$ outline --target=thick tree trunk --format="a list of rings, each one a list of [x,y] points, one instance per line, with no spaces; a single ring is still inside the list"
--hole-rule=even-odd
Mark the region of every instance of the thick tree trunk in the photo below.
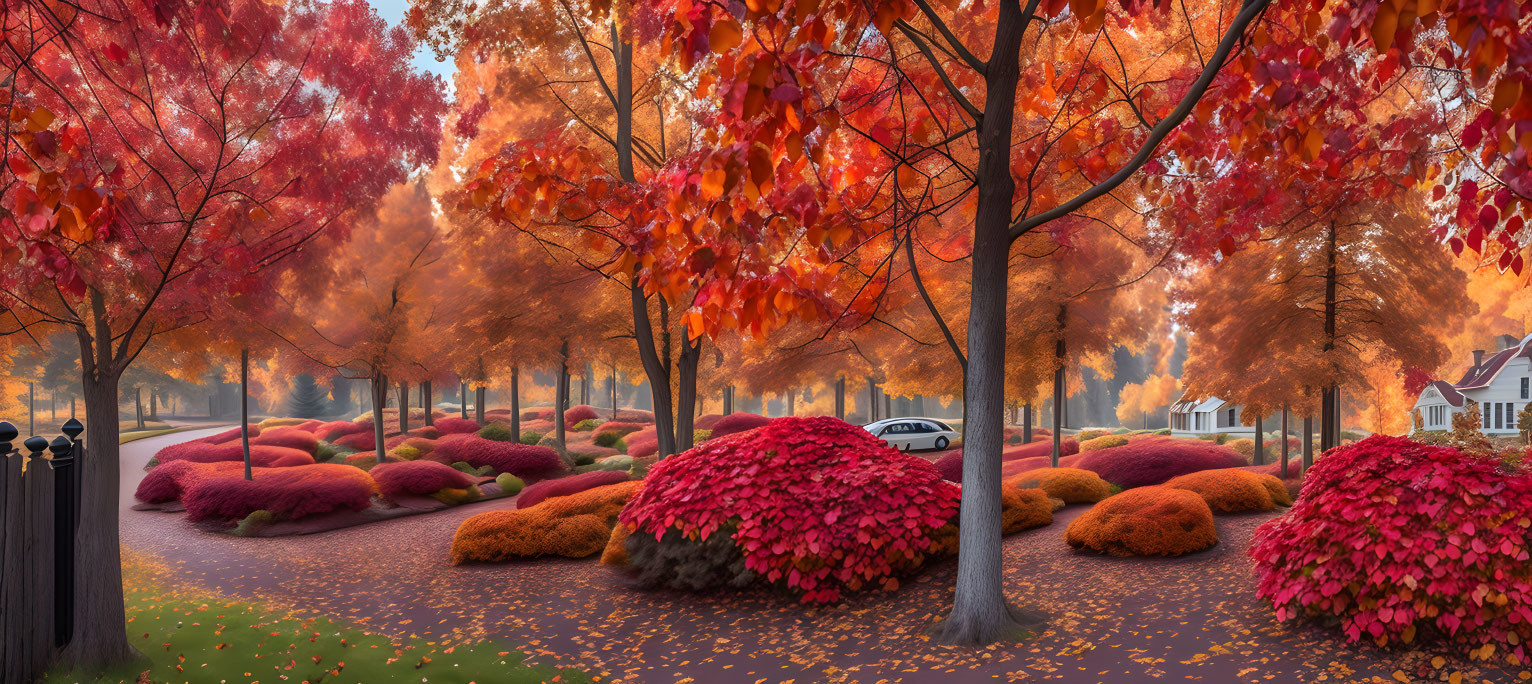
[[[1323,304],[1324,326],[1324,340],[1322,348],[1326,354],[1335,349],[1337,333],[1337,293],[1338,277],[1337,254],[1337,233],[1334,219],[1329,224],[1326,236],[1326,253],[1325,298]],[[1334,447],[1339,432],[1335,383],[1332,381],[1323,391],[1321,406],[1321,451]]]
[[[511,424],[511,429],[514,440],[519,442],[521,438],[521,413],[519,409],[519,365],[513,365],[512,369],[510,394]]]
[[[730,386],[725,386],[722,392],[722,405],[721,414],[726,416],[734,413],[733,400],[733,388],[731,384]]]
[[[1281,465],[1280,477],[1285,479],[1289,476],[1287,472],[1289,460],[1289,408],[1287,404],[1284,404],[1281,419]]]
[[[872,377],[867,376],[869,405],[867,421],[870,423],[875,422],[879,420],[878,407],[878,389]]]
[[[149,421],[158,421],[158,416],[159,394],[158,390],[151,390],[149,394]]]
[[[424,423],[428,426],[434,425],[434,418],[432,414],[434,402],[434,395],[431,381],[428,380],[421,383],[421,404],[424,411]]]
[[[631,285],[631,303],[635,326],[635,333],[640,359],[649,383],[658,444],[657,455],[661,458],[675,453],[674,407],[670,390],[670,374],[667,364],[663,364],[654,341],[654,334],[647,308],[647,299],[636,279]]]
[[[249,440],[248,387],[248,349],[241,349],[240,400],[240,410],[242,453],[244,465],[244,473],[246,481],[253,481],[253,474]]]
[[[677,365],[678,377],[678,391],[676,413],[675,439],[677,453],[684,452],[694,446],[694,437],[695,405],[697,398],[697,377],[702,343],[700,337],[695,344],[683,339]]]
[[[795,416],[795,394],[794,390],[790,389],[785,393],[785,410],[787,416]]]
[[[555,435],[561,447],[566,444],[566,422],[565,417],[566,405],[569,399],[570,377],[568,370],[568,340],[562,343],[560,350],[560,364],[556,384],[556,393],[554,415]]]
[[[145,426],[142,393],[142,388],[135,388],[136,427],[142,430]]]
[[[466,382],[460,382],[459,405],[460,403],[460,418],[464,419],[468,418],[467,410],[468,404],[468,390]]]
[[[1253,458],[1253,464],[1258,466],[1265,465],[1263,416],[1257,415],[1255,425],[1254,447]]]
[[[1313,436],[1313,420],[1312,416],[1305,416],[1303,420],[1302,463],[1302,469],[1305,475],[1313,463],[1312,444]]]
[[[616,421],[618,413],[618,398],[617,375],[614,364],[611,369],[610,384],[611,406],[611,420]]]
[[[835,417],[841,420],[845,420],[845,381],[844,377],[837,377],[834,388],[834,403]]]
[[[1000,481],[1004,414],[1004,367],[1010,218],[1015,187],[1009,165],[1020,45],[1026,22],[1018,0],[1000,1],[994,46],[985,76],[987,82],[986,103],[979,132],[978,195],[971,263],[971,298],[967,356],[970,372],[965,374],[965,434],[957,579],[952,612],[933,629],[940,641],[967,644],[987,644],[1003,638],[1015,638],[1044,624],[1040,616],[1027,615],[1009,605],[1002,590]]]
[[[401,434],[407,433],[409,429],[409,386],[408,382],[402,381],[398,384],[397,396],[398,400],[398,421],[399,429]]]
[[[371,397],[373,420],[373,430],[375,442],[375,453],[376,463],[380,464],[386,462],[384,417],[383,410],[387,403],[389,388],[387,376],[380,372],[374,372],[371,381]]]
[[[1033,433],[1033,405],[1029,402],[1024,405],[1022,411],[1023,443],[1031,444]]]

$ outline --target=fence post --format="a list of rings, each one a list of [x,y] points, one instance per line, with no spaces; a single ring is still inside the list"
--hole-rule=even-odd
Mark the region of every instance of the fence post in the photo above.
[[[73,442],[73,450],[74,466],[71,472],[71,497],[74,504],[72,520],[75,533],[77,533],[80,521],[81,489],[82,478],[81,471],[83,467],[85,445],[79,436],[84,432],[85,428],[81,422],[72,417],[61,426],[61,432]]]
[[[52,659],[54,627],[54,588],[51,561],[54,557],[52,528],[54,511],[52,474],[43,457],[49,442],[44,437],[32,436],[23,443],[28,453],[23,477],[25,493],[22,504],[25,512],[26,537],[23,552],[25,611],[21,616],[23,628],[29,632],[24,638],[28,644],[23,653],[29,680],[40,676]]]
[[[74,612],[74,555],[76,523],[76,494],[75,485],[78,466],[75,461],[75,445],[69,438],[60,435],[48,446],[52,456],[49,462],[53,476],[54,491],[53,562],[54,597],[53,606],[55,627],[54,642],[56,647],[63,647],[71,640]]]
[[[25,593],[22,587],[24,560],[21,550],[25,517],[22,512],[21,459],[15,452],[12,442],[18,435],[17,429],[9,422],[0,422],[0,682],[24,681],[29,675],[23,665],[23,647],[26,631],[22,621]]]

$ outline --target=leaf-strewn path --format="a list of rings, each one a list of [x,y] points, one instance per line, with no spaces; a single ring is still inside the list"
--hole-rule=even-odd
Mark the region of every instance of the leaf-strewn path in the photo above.
[[[932,645],[921,636],[924,624],[948,604],[955,568],[951,561],[932,568],[893,594],[859,596],[835,608],[807,608],[765,592],[698,597],[627,589],[620,574],[589,560],[546,559],[529,562],[451,567],[446,561],[452,535],[463,517],[509,504],[501,500],[315,535],[251,540],[197,531],[179,514],[129,511],[143,464],[159,447],[211,433],[203,430],[141,440],[123,446],[122,539],[128,549],[167,561],[178,581],[230,597],[256,598],[351,620],[388,632],[454,639],[489,637],[527,649],[538,662],[580,665],[607,680],[643,682],[1002,681],[1126,682],[1161,680],[1228,682],[1395,681],[1396,673],[1444,678],[1461,671],[1464,681],[1517,681],[1518,672],[1482,671],[1461,662],[1427,673],[1424,655],[1345,649],[1320,632],[1276,625],[1268,608],[1256,598],[1246,547],[1254,529],[1270,515],[1220,517],[1218,547],[1186,559],[1125,560],[1075,554],[1063,542],[1064,528],[1084,507],[1061,510],[1052,526],[1010,537],[1005,545],[1009,594],[1052,615],[1052,629],[1028,643],[978,650]]]

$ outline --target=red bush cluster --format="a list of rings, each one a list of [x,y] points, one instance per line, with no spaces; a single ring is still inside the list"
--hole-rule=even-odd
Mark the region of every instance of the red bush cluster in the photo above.
[[[224,471],[237,471],[243,475],[243,462],[200,463],[182,460],[165,463],[150,470],[140,482],[135,493],[135,498],[142,502],[156,504],[179,500],[191,482],[210,473],[216,473]]]
[[[470,433],[474,433],[481,429],[482,426],[474,420],[458,417],[449,417],[435,421],[435,426],[441,434]]]
[[[1269,521],[1257,529],[1250,552],[1257,565],[1258,594],[1274,603],[1278,620],[1314,618],[1324,623],[1337,619],[1349,642],[1410,643],[1418,636],[1439,638],[1478,658],[1501,657],[1524,665],[1532,655],[1532,569],[1529,565],[1528,530],[1532,525],[1532,479],[1524,472],[1506,472],[1497,460],[1395,437],[1377,436],[1331,451],[1310,470],[1300,498],[1288,514]]]
[[[658,449],[657,435],[651,427],[631,434],[624,438],[627,445],[627,455],[636,458],[651,456],[656,454]]]
[[[551,421],[553,417],[553,408],[549,407],[528,408],[522,411],[521,419],[524,421],[531,420],[547,420]]]
[[[312,434],[320,426],[325,422],[317,419],[310,419],[293,426],[296,428]]]
[[[591,471],[566,477],[543,481],[526,487],[517,498],[516,505],[517,509],[530,507],[550,498],[570,495],[596,487],[626,482],[630,479],[626,471]]]
[[[1004,476],[1012,476],[1031,469],[1051,466],[1052,440],[1046,442],[1040,441],[1024,444],[1004,447],[1002,451],[1002,467]],[[956,482],[961,482],[963,450],[961,447],[944,453],[936,462],[936,466],[946,480]],[[1079,450],[1079,443],[1071,436],[1061,438],[1060,444],[1061,466],[1067,465],[1062,459],[1075,455]],[[1017,464],[1026,463],[1026,468]]]
[[[190,521],[216,520],[237,521],[258,510],[265,510],[285,519],[295,519],[342,509],[363,510],[370,506],[372,494],[376,492],[376,484],[366,472],[350,466],[335,464],[314,464],[302,467],[257,469],[251,481],[244,480],[242,472],[232,470],[207,474],[192,481],[182,497]]]
[[[735,412],[719,419],[714,425],[711,438],[715,439],[760,427],[770,423],[771,419],[761,415],[741,412]]]
[[[228,462],[243,462],[243,447],[240,441],[221,444],[210,444],[198,442],[192,442],[176,445],[182,448],[172,450],[168,447],[160,451],[157,456],[161,464],[182,461],[201,463]],[[311,455],[300,450],[286,447],[263,445],[252,445],[250,449],[252,466],[280,468],[313,464],[314,460]]]
[[[615,432],[621,436],[625,436],[652,426],[644,424],[612,421],[608,421],[599,425],[594,432],[597,434],[611,432]]]
[[[564,412],[564,418],[566,425],[571,426],[585,420],[597,419],[599,417],[597,409],[588,405],[581,404],[571,407]]]
[[[896,575],[922,563],[932,531],[944,525],[958,509],[959,489],[943,480],[929,462],[892,450],[861,428],[829,417],[803,418],[781,418],[760,429],[711,441],[653,465],[642,489],[623,511],[620,519],[637,534],[652,535],[657,541],[673,529],[689,539],[703,540],[721,530],[731,533],[749,571],[801,593],[804,602],[834,602],[848,589],[897,586]]]
[[[370,426],[364,431],[355,432],[346,434],[338,438],[330,440],[336,445],[353,449],[360,451],[370,451],[375,449],[375,435]]]
[[[705,414],[695,419],[693,425],[694,429],[703,430],[711,430],[716,426],[717,422],[724,417],[720,414]]]
[[[555,477],[564,472],[566,467],[558,452],[548,447],[490,440],[472,434],[439,443],[424,459],[449,464],[461,461],[476,467],[490,465],[497,473],[510,473],[525,480]]]
[[[446,464],[423,460],[415,461],[389,462],[373,467],[369,474],[376,482],[381,496],[391,499],[403,495],[428,495],[444,489],[465,489],[477,483],[477,479]]]
[[[349,421],[335,421],[322,424],[313,431],[317,439],[336,443],[339,438],[352,434],[363,433],[371,434],[373,429],[370,423],[365,424]]]
[[[428,439],[437,439],[443,434],[436,425],[427,425],[410,429],[403,435],[394,435],[402,438],[413,437]]]
[[[283,427],[265,430],[251,441],[252,445],[259,445],[285,447],[300,450],[312,455],[318,447],[318,439],[311,433],[295,427]]]
[[[1163,436],[1149,436],[1135,439],[1124,445],[1083,454],[1071,467],[1094,471],[1105,480],[1125,489],[1160,484],[1177,476],[1209,469],[1233,468],[1245,465],[1245,458],[1232,448],[1203,440],[1174,438]]]

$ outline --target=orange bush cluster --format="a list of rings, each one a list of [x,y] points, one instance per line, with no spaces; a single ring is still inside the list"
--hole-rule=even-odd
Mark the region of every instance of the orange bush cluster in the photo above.
[[[1044,490],[1032,488],[1025,489],[1003,485],[1001,498],[1002,506],[1002,534],[1010,534],[1051,524],[1053,520],[1053,500]]]
[[[1126,491],[1103,500],[1071,523],[1066,531],[1066,540],[1074,549],[1085,548],[1116,556],[1175,556],[1207,549],[1216,544],[1217,540],[1212,511],[1202,497],[1190,491],[1159,486],[1147,486]]]
[[[501,561],[513,558],[552,555],[581,558],[601,553],[608,544],[619,513],[627,502],[643,485],[643,481],[632,481],[590,489],[567,496],[556,497],[525,509],[493,511],[476,515],[465,520],[457,530],[451,547],[451,560],[454,565],[470,561]]]
[[[1165,487],[1190,491],[1200,495],[1214,511],[1221,513],[1274,510],[1279,506],[1291,506],[1292,502],[1284,484],[1272,475],[1261,474],[1235,468],[1207,470],[1176,477],[1166,482]]]
[[[1128,437],[1121,435],[1106,434],[1086,439],[1081,439],[1079,443],[1079,452],[1083,453],[1111,448],[1127,444],[1129,441]],[[1082,437],[1086,433],[1081,433]]]
[[[1082,469],[1062,467],[1058,468],[1049,467],[1027,471],[1006,479],[1005,484],[1020,488],[1038,488],[1046,492],[1048,496],[1066,503],[1095,503],[1105,499],[1112,495],[1112,486],[1094,472]]]

